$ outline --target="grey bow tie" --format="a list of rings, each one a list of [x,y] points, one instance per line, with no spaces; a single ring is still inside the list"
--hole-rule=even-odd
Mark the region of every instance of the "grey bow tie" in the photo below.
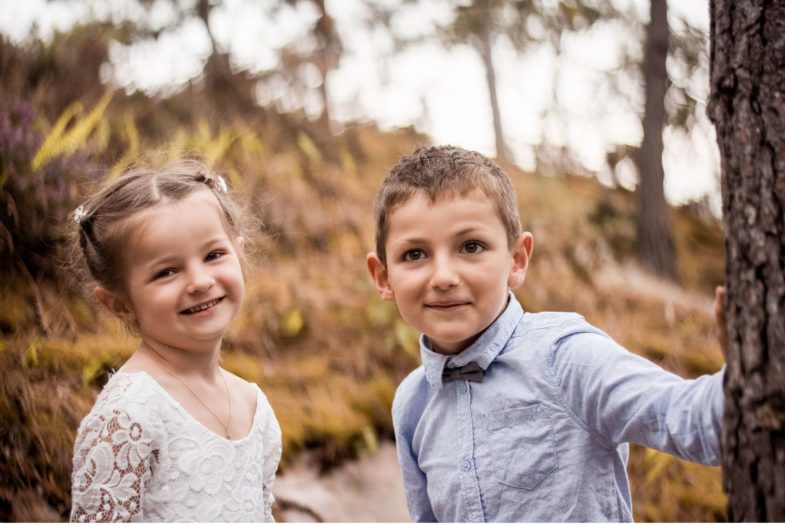
[[[482,384],[484,372],[482,368],[474,362],[470,362],[469,364],[458,368],[445,368],[442,375],[442,382],[445,383],[457,380],[465,380]]]

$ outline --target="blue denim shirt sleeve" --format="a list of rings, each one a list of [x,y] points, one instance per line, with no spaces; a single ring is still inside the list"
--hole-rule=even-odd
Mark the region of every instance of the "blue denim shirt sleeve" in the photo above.
[[[419,467],[413,448],[412,437],[414,432],[412,421],[406,418],[406,410],[402,407],[407,402],[401,402],[402,398],[411,404],[415,399],[404,396],[396,396],[393,405],[392,411],[395,430],[397,454],[402,476],[405,483],[404,487],[409,513],[413,522],[437,522],[428,497],[426,476]],[[414,371],[399,387],[398,391],[408,391],[417,384],[424,387],[422,377],[422,368]]]
[[[723,411],[723,389],[722,382],[724,370],[692,380],[685,380],[663,369],[646,359],[629,352],[604,335],[593,333],[579,333],[567,337],[555,344],[551,359],[556,390],[561,393],[565,407],[589,430],[611,447],[627,442],[636,443],[700,463],[716,465],[720,464],[720,439]]]

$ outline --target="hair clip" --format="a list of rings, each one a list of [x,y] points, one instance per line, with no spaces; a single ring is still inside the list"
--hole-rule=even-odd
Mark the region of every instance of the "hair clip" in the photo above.
[[[72,218],[76,223],[81,224],[83,219],[88,215],[85,209],[84,205],[79,205],[72,213]]]
[[[215,180],[216,184],[218,188],[221,192],[226,193],[228,192],[228,186],[225,179],[224,180],[223,176],[218,175]]]

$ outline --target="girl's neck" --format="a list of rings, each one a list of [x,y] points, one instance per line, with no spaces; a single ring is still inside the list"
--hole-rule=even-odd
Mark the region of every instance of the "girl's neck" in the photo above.
[[[219,363],[220,343],[211,350],[197,351],[180,349],[148,342],[143,340],[139,349],[146,356],[178,376],[202,376],[209,379],[215,376],[219,369]]]

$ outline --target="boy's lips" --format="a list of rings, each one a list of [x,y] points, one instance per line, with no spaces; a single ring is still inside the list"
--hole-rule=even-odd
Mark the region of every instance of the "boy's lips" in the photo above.
[[[426,308],[440,310],[447,310],[461,307],[470,305],[470,302],[465,300],[454,300],[452,301],[447,301],[429,302],[425,304]]]
[[[184,310],[180,311],[180,314],[187,315],[195,314],[206,310],[216,305],[222,301],[225,297],[219,297],[200,303],[189,308]]]

